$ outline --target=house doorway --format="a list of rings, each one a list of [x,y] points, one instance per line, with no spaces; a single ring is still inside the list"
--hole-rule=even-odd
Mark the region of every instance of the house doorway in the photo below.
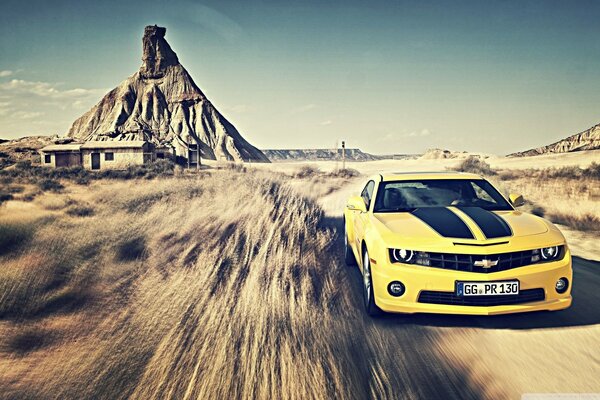
[[[94,170],[99,170],[100,168],[100,153],[91,153],[91,169]]]

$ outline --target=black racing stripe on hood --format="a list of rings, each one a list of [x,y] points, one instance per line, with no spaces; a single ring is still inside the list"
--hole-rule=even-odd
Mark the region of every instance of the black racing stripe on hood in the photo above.
[[[456,207],[473,220],[479,227],[487,238],[497,238],[501,237],[512,236],[512,230],[506,221],[496,214],[479,207]]]
[[[423,208],[417,208],[411,214],[423,221],[442,236],[454,238],[473,239],[475,238],[468,226],[454,213],[446,208],[442,207],[427,207]]]

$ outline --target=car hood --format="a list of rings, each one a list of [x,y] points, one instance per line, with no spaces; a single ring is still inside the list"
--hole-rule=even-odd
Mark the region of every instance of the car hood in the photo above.
[[[512,238],[543,234],[549,231],[547,222],[541,218],[533,215],[513,210],[490,212],[477,207],[437,207],[435,208],[423,208],[410,212],[388,213],[379,213],[373,214],[380,231],[384,236],[391,235],[400,238],[439,241],[440,237],[455,240],[473,242],[482,242],[504,240]]]

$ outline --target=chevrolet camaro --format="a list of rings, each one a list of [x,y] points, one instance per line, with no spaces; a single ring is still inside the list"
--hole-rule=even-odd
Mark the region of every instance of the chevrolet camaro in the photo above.
[[[360,196],[350,197],[344,210],[345,240],[345,260],[348,265],[357,265],[362,273],[364,305],[369,316],[383,312],[410,313],[435,313],[489,315],[544,310],[560,310],[571,306],[572,268],[571,255],[563,235],[552,223],[540,217],[516,210],[525,203],[522,196],[513,194],[506,198],[486,180],[474,174],[442,172],[438,173],[407,173],[375,176],[367,182]]]

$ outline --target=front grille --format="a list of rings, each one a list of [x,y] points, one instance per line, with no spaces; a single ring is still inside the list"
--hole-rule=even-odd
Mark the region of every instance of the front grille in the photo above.
[[[490,273],[502,271],[533,264],[532,259],[535,251],[532,250],[514,252],[486,255],[472,255],[464,254],[420,252],[416,253],[416,264],[436,268],[460,271],[484,273]],[[486,268],[474,265],[476,261],[485,260],[498,261],[497,265]],[[561,259],[564,254],[562,245],[559,250],[559,257],[556,259]],[[536,256],[539,261],[539,255]]]
[[[502,295],[480,296],[458,296],[453,292],[423,291],[419,294],[418,302],[421,303],[449,305],[478,306],[488,306],[511,305],[542,301],[545,299],[545,293],[543,288],[531,289],[521,290],[518,295]]]

